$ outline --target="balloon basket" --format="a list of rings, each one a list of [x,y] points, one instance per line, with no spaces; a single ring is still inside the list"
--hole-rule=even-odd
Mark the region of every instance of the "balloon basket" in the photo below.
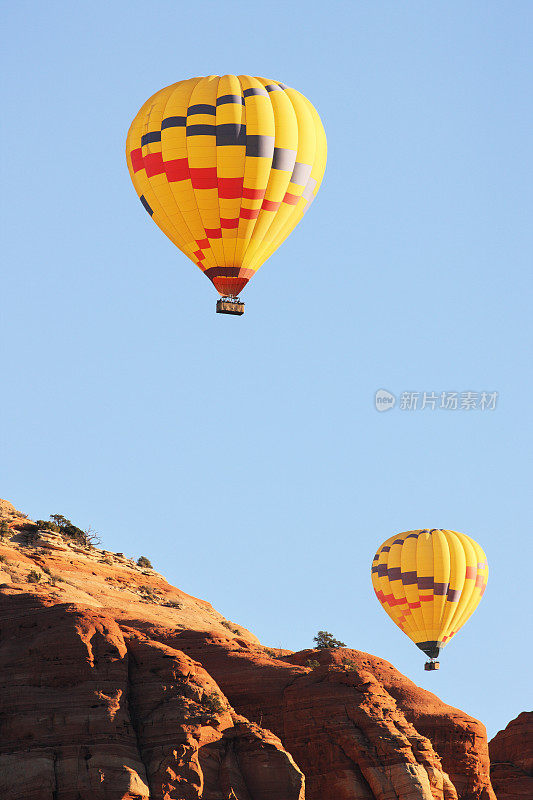
[[[438,661],[429,661],[425,663],[424,668],[427,671],[431,671],[438,670],[440,669],[440,665]]]
[[[244,314],[244,303],[237,297],[222,297],[217,301],[216,308],[216,312],[223,314],[236,315],[240,316]]]

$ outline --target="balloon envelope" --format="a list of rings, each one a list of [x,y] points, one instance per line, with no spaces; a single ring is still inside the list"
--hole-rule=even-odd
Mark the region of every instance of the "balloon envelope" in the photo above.
[[[221,295],[237,295],[264,262],[286,238],[308,209],[320,186],[326,163],[326,137],[318,113],[302,94],[278,81],[244,75],[227,75],[190,78],[164,88],[147,100],[134,119],[127,136],[126,155],[131,179],[145,209],[159,227],[209,278]]]
[[[477,607],[486,588],[488,577],[487,559],[479,544],[464,534],[448,530],[426,529],[401,533],[385,541],[375,555],[372,567],[372,583],[379,601],[392,620],[431,658],[436,658],[439,652],[465,623]]]

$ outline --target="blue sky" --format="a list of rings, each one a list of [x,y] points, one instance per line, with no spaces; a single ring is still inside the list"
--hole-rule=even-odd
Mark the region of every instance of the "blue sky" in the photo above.
[[[351,646],[386,658],[413,680],[486,723],[490,736],[524,708],[529,693],[527,612],[531,610],[531,581],[521,566],[531,561],[531,225],[531,3],[484,2],[175,3],[19,3],[6,8],[7,40],[3,55],[4,95],[2,351],[1,494],[34,518],[60,513],[100,531],[104,547],[136,556],[144,553],[169,580],[254,631],[266,645],[299,649],[310,646],[317,629],[328,629]],[[330,147],[325,180],[310,213],[242,293],[247,305],[242,319],[217,315],[212,285],[164,236],[144,212],[131,185],[124,159],[125,132],[141,104],[158,89],[185,77],[243,72],[281,80],[306,94],[321,114]],[[370,585],[370,563],[377,546],[393,533],[426,526],[461,530],[482,543],[491,567],[489,586],[477,612],[441,657],[441,673],[423,673],[423,656],[381,610]],[[491,411],[374,410],[374,392],[381,387],[392,392],[498,391],[498,405]]]

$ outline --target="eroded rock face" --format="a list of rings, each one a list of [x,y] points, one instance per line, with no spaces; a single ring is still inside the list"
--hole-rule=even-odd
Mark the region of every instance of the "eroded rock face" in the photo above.
[[[0,608],[0,717],[2,724],[0,743],[0,796],[14,800],[44,800],[50,798],[102,798],[121,797],[142,800],[149,797],[145,768],[137,751],[135,733],[128,711],[127,651],[120,629],[111,617],[61,606],[43,607],[31,595],[14,593],[5,590]]]
[[[443,703],[434,695],[419,688],[382,659],[353,650],[305,651],[278,657],[250,643],[192,631],[173,634],[163,629],[150,628],[150,636],[170,642],[201,662],[240,713],[277,734],[306,776],[306,797],[310,800],[351,800],[355,798],[460,798],[464,800],[495,800],[490,782],[487,744],[484,726],[462,712]]]
[[[416,686],[382,659],[350,649],[294,653],[262,647],[252,633],[222,617],[210,605],[171,586],[154,570],[142,568],[126,557],[67,541],[60,535],[41,532],[12,506],[0,503],[0,517],[9,520],[10,533],[0,541],[0,711],[0,798],[11,800],[259,800],[496,800],[489,781],[486,734],[482,724]]]
[[[0,718],[2,722],[0,749],[0,796],[4,800],[182,800],[229,797],[233,786],[245,800],[265,800],[270,797],[304,800],[304,777],[278,739],[235,713],[202,666],[179,651],[152,640],[131,628],[123,631],[108,613],[61,605],[43,607],[34,598],[4,590],[0,619]]]
[[[489,744],[491,763],[491,778],[498,800],[530,800],[533,796],[533,712],[524,712],[510,722],[504,730],[498,732]]]

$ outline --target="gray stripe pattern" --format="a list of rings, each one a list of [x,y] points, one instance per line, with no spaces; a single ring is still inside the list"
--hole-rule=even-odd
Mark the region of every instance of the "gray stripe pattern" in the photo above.
[[[294,169],[297,151],[284,148],[279,148],[275,147],[274,149],[272,167],[273,169],[277,169],[291,172]]]
[[[291,178],[291,182],[297,185],[302,186],[306,186],[309,180],[313,166],[302,163],[295,162],[294,169]],[[385,549],[382,550],[385,552]]]
[[[246,125],[228,123],[226,124],[220,124],[216,125],[216,144],[219,146],[236,146],[244,146],[246,143]]]
[[[314,192],[317,185],[317,179],[310,177],[308,180],[306,185],[302,193],[302,197],[310,204],[314,198]]]
[[[216,111],[215,106],[210,104],[194,104],[196,105],[189,106],[187,110],[187,116],[191,116],[196,114],[200,114],[215,115]]]
[[[186,130],[186,137],[201,135],[216,135],[216,126],[207,124],[197,124],[195,125],[187,125]]]
[[[274,150],[274,143],[275,139],[273,136],[253,135],[246,135],[246,156],[272,158]]]
[[[218,106],[229,103],[234,104],[240,104],[244,105],[244,98],[240,95],[223,95],[218,97],[216,101],[216,106]]]
[[[401,567],[392,567],[387,569],[387,574],[390,581],[397,580],[401,580]]]
[[[141,147],[147,144],[151,143],[160,142],[161,140],[161,131],[155,131],[153,132],[149,132],[144,134],[141,139]]]
[[[174,116],[172,117],[168,117],[162,121],[161,127],[161,131],[166,130],[164,129],[175,127],[186,127],[186,116]]]
[[[259,95],[264,96],[268,96],[268,92],[263,87],[259,88],[260,87],[253,87],[255,88],[250,88],[243,91],[243,95],[245,98],[251,96]]]

